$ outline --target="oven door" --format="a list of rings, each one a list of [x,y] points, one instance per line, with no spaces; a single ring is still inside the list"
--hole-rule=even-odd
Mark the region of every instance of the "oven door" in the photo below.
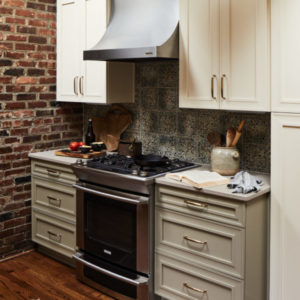
[[[79,183],[75,185],[77,189],[77,247],[92,256],[120,266],[136,272],[147,274],[149,273],[149,244],[148,207],[149,198],[145,196],[122,192],[106,188],[85,183]]]

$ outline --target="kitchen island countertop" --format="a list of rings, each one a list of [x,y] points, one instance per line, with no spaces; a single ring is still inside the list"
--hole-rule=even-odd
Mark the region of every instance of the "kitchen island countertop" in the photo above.
[[[212,187],[208,187],[200,189],[198,189],[188,184],[181,182],[165,177],[160,177],[156,179],[156,183],[168,186],[187,190],[207,194],[223,197],[246,202],[252,200],[265,194],[270,192],[270,176],[267,174],[260,173],[248,171],[250,174],[255,176],[263,181],[263,185],[261,186],[261,190],[258,192],[253,192],[246,194],[236,193],[232,193],[232,189],[227,188],[227,184],[220,185]],[[203,171],[209,171],[209,166],[203,166],[198,168]]]

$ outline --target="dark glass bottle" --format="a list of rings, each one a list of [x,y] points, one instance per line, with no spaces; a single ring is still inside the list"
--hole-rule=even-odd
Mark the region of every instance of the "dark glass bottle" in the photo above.
[[[85,141],[86,145],[91,145],[91,143],[95,142],[95,135],[93,131],[93,129],[92,120],[90,119],[89,118],[88,123],[87,132],[85,137]]]

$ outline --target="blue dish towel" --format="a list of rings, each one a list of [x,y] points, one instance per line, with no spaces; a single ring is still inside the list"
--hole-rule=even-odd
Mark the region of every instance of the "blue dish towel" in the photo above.
[[[249,174],[250,173],[243,171],[239,171],[235,176],[231,178],[231,182],[226,186],[230,189],[233,189],[232,193],[241,193],[246,194],[252,192],[256,192],[260,191],[260,188],[263,184],[262,180],[258,179],[254,176]]]

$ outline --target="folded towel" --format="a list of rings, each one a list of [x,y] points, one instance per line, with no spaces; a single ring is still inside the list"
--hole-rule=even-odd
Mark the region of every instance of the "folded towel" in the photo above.
[[[233,193],[241,193],[245,194],[249,193],[253,191],[256,192],[260,191],[260,188],[263,184],[262,180],[258,179],[254,176],[249,174],[250,173],[243,171],[238,172],[235,176],[231,178],[231,182],[227,185],[228,188],[233,189]]]

